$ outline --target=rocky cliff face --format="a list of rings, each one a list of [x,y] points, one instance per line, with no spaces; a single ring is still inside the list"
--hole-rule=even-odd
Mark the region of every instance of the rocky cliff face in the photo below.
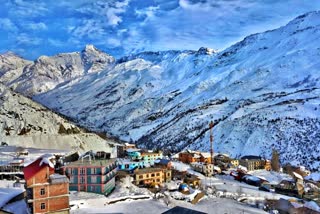
[[[104,149],[108,151],[112,150],[114,142],[105,140],[94,134],[86,132],[84,129],[80,128],[46,108],[19,94],[0,84],[0,141],[5,142],[10,145],[15,145],[28,147],[41,148],[63,149],[70,150],[90,150],[88,149],[99,150]]]
[[[21,58],[11,53],[0,55],[0,82],[8,86],[18,92],[30,97],[36,94],[42,93],[52,89],[58,85],[82,76],[89,73],[99,72],[114,63],[114,58],[91,45],[87,45],[83,51],[79,52],[59,54],[51,57],[46,56],[42,56],[33,62],[21,59]]]

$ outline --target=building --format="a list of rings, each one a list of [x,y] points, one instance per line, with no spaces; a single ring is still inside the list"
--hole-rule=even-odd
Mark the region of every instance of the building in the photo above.
[[[187,174],[184,179],[183,181],[189,186],[194,187],[192,188],[196,188],[200,187],[201,183],[201,179],[197,176],[192,174]]]
[[[125,144],[117,145],[117,156],[120,158],[124,158],[126,155],[126,151],[129,149],[136,149],[136,148],[135,144],[123,143]]]
[[[188,164],[196,162],[200,162],[201,156],[200,157],[200,152],[193,151],[189,150],[179,153],[179,161],[184,162],[182,163],[186,163]]]
[[[237,168],[239,165],[239,160],[237,159],[231,159],[230,162],[233,167]]]
[[[134,171],[134,182],[136,185],[151,186],[157,185],[162,183],[171,181],[171,176],[172,178],[171,171],[171,170],[159,168],[146,168],[142,169],[138,169]]]
[[[200,162],[205,163],[211,163],[209,164],[213,163],[211,161],[211,154],[209,153],[201,152],[200,155]]]
[[[163,157],[163,155],[161,151],[155,152],[145,151],[147,152],[141,152],[141,156],[142,158],[145,162],[151,164],[149,165],[154,165],[155,162],[154,161],[158,159],[162,159]]]
[[[120,170],[124,170],[128,171],[133,170],[137,168],[145,168],[150,166],[150,164],[148,164],[144,161],[143,160],[139,161],[133,161],[129,159],[118,159],[117,163],[118,165],[118,169]]]
[[[55,174],[54,170],[54,166],[52,162],[52,156],[48,155],[44,155],[39,158],[27,166],[23,169],[25,181],[26,181],[25,188],[26,188],[27,196],[26,200],[31,213],[69,213],[69,180],[65,175]]]
[[[126,150],[126,153],[128,157],[132,160],[141,160],[142,158],[141,153],[140,151],[142,150],[138,149],[134,149],[130,148]]]
[[[261,169],[265,169],[266,161],[259,156],[244,156],[240,159],[239,164],[240,165],[246,167],[248,171],[251,171]]]
[[[214,165],[212,164],[196,163],[192,163],[191,165],[194,170],[203,174],[206,176],[212,176],[214,173]]]
[[[159,159],[155,161],[155,167],[169,169],[173,168],[172,167],[172,162],[170,160],[166,159]]]
[[[92,159],[89,155],[89,158],[83,158],[77,161],[69,163],[63,167],[64,174],[68,176],[70,180],[70,188],[69,186],[70,191],[81,191],[98,193],[103,194],[108,194],[114,190],[115,186],[115,177],[117,169],[116,159]]]

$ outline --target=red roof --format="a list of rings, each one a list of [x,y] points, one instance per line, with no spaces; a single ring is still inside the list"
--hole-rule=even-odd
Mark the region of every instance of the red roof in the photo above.
[[[23,171],[25,180],[29,180],[31,178],[42,169],[46,167],[49,167],[50,174],[54,173],[54,169],[50,167],[49,166],[49,165],[44,163],[40,165],[41,160],[42,162],[42,158],[43,157],[39,158],[27,166],[23,168]]]

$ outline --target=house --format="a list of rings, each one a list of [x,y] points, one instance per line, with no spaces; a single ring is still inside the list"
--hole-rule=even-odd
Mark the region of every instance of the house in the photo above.
[[[155,161],[155,167],[162,168],[171,169],[172,167],[172,162],[170,160],[166,159],[159,159]]]
[[[194,170],[203,174],[206,176],[212,176],[214,173],[214,165],[212,164],[196,163],[192,163],[191,166]]]
[[[68,178],[64,175],[56,174],[54,171],[54,165],[51,158],[55,157],[47,154],[42,156],[27,166],[23,169],[24,177],[26,182],[25,186],[27,194],[27,201],[28,207],[32,213],[48,213],[52,212],[57,213],[69,213],[69,182]]]
[[[135,144],[123,143],[125,144],[117,145],[117,156],[120,158],[124,158],[126,155],[126,151],[129,149],[136,149],[136,148]]]
[[[131,149],[127,149],[126,153],[128,157],[132,160],[141,160],[143,157],[141,155],[140,149],[135,149],[129,148]]]
[[[186,163],[188,164],[196,162],[200,162],[201,156],[200,157],[200,152],[193,151],[189,150],[179,153],[179,161],[184,162],[182,163]]]
[[[143,151],[142,153],[141,151],[141,156],[143,160],[147,163],[152,164],[150,165],[154,165],[154,161],[158,159],[162,159],[163,157],[163,155],[161,151],[156,152],[150,151]]]
[[[201,152],[200,155],[200,162],[205,163],[212,163],[211,160],[211,154],[209,153]]]
[[[117,169],[116,159],[93,159],[90,155],[87,157],[83,157],[79,160],[75,162],[72,162],[63,167],[64,174],[68,176],[70,180],[70,188],[69,186],[70,191],[81,191],[98,193],[103,194],[108,194],[112,192],[115,187],[115,177]]]
[[[187,174],[187,177],[186,175],[184,179],[184,183],[185,183],[190,186],[194,188],[196,188],[200,187],[201,183],[201,179],[197,176],[192,174]]]
[[[150,166],[150,164],[148,164],[144,161],[143,160],[137,161],[133,161],[129,159],[118,159],[117,163],[118,165],[118,170],[124,170],[128,171],[133,170],[137,168],[145,168]]]
[[[134,172],[134,183],[137,185],[150,186],[162,184],[162,183],[171,181],[171,176],[172,178],[171,171],[171,170],[164,169],[160,168],[145,168],[143,169],[136,169]]]
[[[259,156],[254,156],[248,155],[250,156],[245,156],[241,157],[240,161],[239,162],[240,165],[246,167],[248,171],[251,171],[259,169],[264,169],[266,164],[266,160],[263,159]]]
[[[237,168],[239,165],[239,160],[237,159],[231,159],[230,162],[233,167]]]
[[[265,163],[264,169],[268,171],[271,171],[272,167],[271,165],[271,161],[270,160],[266,160]]]

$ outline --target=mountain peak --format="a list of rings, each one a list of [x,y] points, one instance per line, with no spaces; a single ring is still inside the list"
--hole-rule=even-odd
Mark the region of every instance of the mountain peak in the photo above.
[[[100,51],[92,44],[87,44],[85,47],[84,51]]]

